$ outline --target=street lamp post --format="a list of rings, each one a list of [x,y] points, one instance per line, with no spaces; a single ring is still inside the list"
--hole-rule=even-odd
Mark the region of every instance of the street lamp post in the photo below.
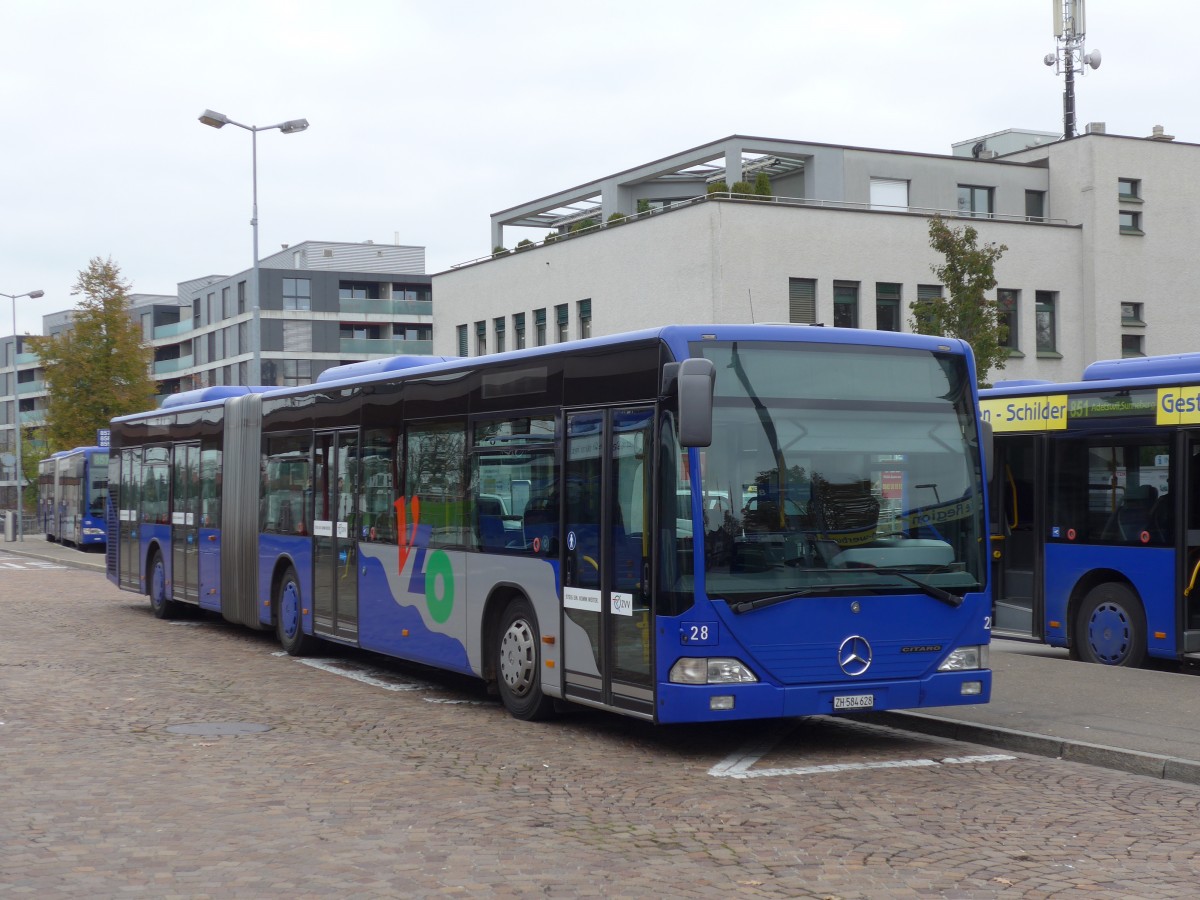
[[[206,109],[199,117],[199,122],[218,129],[229,123],[252,133],[252,217],[251,222],[253,233],[253,263],[252,267],[254,286],[252,302],[251,335],[252,359],[250,383],[262,383],[260,301],[257,194],[257,132],[277,129],[286,134],[301,132],[309,127],[308,121],[302,118],[262,127],[240,123],[229,118],[223,114]]]
[[[17,530],[18,540],[23,541],[22,440],[20,425],[19,399],[17,389],[17,348],[16,301],[21,298],[38,299],[45,295],[43,290],[36,290],[15,295],[0,292],[0,296],[8,297],[12,303],[13,348],[12,371],[13,417],[16,451],[16,469],[15,476],[17,491]]]

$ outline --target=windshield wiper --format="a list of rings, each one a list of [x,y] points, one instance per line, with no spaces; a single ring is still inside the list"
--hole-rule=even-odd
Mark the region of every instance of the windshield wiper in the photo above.
[[[805,588],[785,593],[729,604],[731,611],[736,614],[740,614],[806,596],[840,590],[847,590],[860,591],[864,586],[860,583],[831,583]]]
[[[896,569],[873,569],[874,574],[893,575],[918,587],[930,596],[946,604],[956,608],[962,605],[963,601],[962,597],[949,592],[937,586],[921,580]]]

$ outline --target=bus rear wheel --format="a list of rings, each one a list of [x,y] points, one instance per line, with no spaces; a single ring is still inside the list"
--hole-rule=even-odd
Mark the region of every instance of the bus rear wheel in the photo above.
[[[553,700],[542,693],[540,682],[540,636],[533,607],[525,597],[518,597],[510,602],[506,608],[495,636],[495,661],[499,693],[505,706],[514,717],[522,720],[533,721],[549,717],[553,711]]]
[[[1146,629],[1143,611],[1138,597],[1126,584],[1111,582],[1096,586],[1085,596],[1075,619],[1074,643],[1077,656],[1083,661],[1123,667],[1139,667],[1144,660],[1146,652]]]
[[[165,565],[161,552],[155,551],[151,557],[148,569],[149,577],[148,593],[153,614],[158,619],[172,619],[178,614],[180,606],[177,602],[167,597],[165,569]]]
[[[304,656],[311,652],[316,642],[312,636],[305,633],[303,629],[303,613],[301,589],[295,570],[289,566],[283,574],[276,593],[275,606],[276,629],[278,639],[283,649],[291,656]]]

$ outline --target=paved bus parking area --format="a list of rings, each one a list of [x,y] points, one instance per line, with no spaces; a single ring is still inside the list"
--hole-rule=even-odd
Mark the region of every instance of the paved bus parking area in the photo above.
[[[1016,890],[1023,895],[1190,896],[1200,876],[1199,789],[1186,781],[1061,760],[1030,750],[895,727],[907,720],[813,718],[712,727],[657,728],[607,714],[579,711],[548,723],[518,723],[473,681],[335,648],[303,661],[282,655],[273,637],[199,614],[168,623],[154,619],[144,598],[115,590],[98,569],[104,557],[33,559],[0,545],[0,773],[0,892],[7,896],[439,896],[443,894],[585,896],[989,897]],[[1123,749],[1126,758],[1196,755],[1184,715],[1165,723],[1168,700],[1147,704],[1147,693],[1167,684],[1177,698],[1200,691],[1195,677],[1160,671],[1118,672],[1070,662],[1038,647],[996,650],[997,704],[972,711],[975,724],[929,712],[919,718],[1027,736],[1037,724],[1038,706],[1013,695],[1030,680],[1044,693],[1078,688],[1110,699],[1100,731],[1142,737],[1158,726],[1156,752]],[[1131,718],[1109,676],[1130,676],[1150,712]],[[1064,717],[1067,727],[1086,729],[1087,710]],[[20,568],[3,565],[9,555],[27,560]]]

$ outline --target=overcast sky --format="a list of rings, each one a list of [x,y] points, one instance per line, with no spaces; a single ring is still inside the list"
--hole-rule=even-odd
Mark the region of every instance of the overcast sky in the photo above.
[[[490,252],[490,213],[733,134],[948,154],[952,143],[1012,127],[1062,132],[1062,80],[1041,58],[1055,49],[1050,0],[761,0],[751,3],[661,0],[517,3],[384,0],[203,0],[0,0],[4,49],[0,61],[0,293],[43,289],[44,299],[18,301],[18,331],[40,333],[42,314],[75,306],[71,286],[92,257],[112,257],[137,293],[175,294],[177,282],[209,274],[231,274],[251,267],[251,135],[230,125],[218,132],[197,122],[205,107],[260,127],[304,116],[312,126],[301,134],[258,134],[260,254],[309,239],[425,245],[430,274]],[[1191,51],[1200,11],[1190,0],[1088,0],[1086,49],[1100,49],[1104,64],[1077,81],[1077,122],[1104,121],[1110,133],[1144,136],[1158,123],[1181,141],[1200,142]],[[10,301],[0,297],[0,335],[12,331]]]

